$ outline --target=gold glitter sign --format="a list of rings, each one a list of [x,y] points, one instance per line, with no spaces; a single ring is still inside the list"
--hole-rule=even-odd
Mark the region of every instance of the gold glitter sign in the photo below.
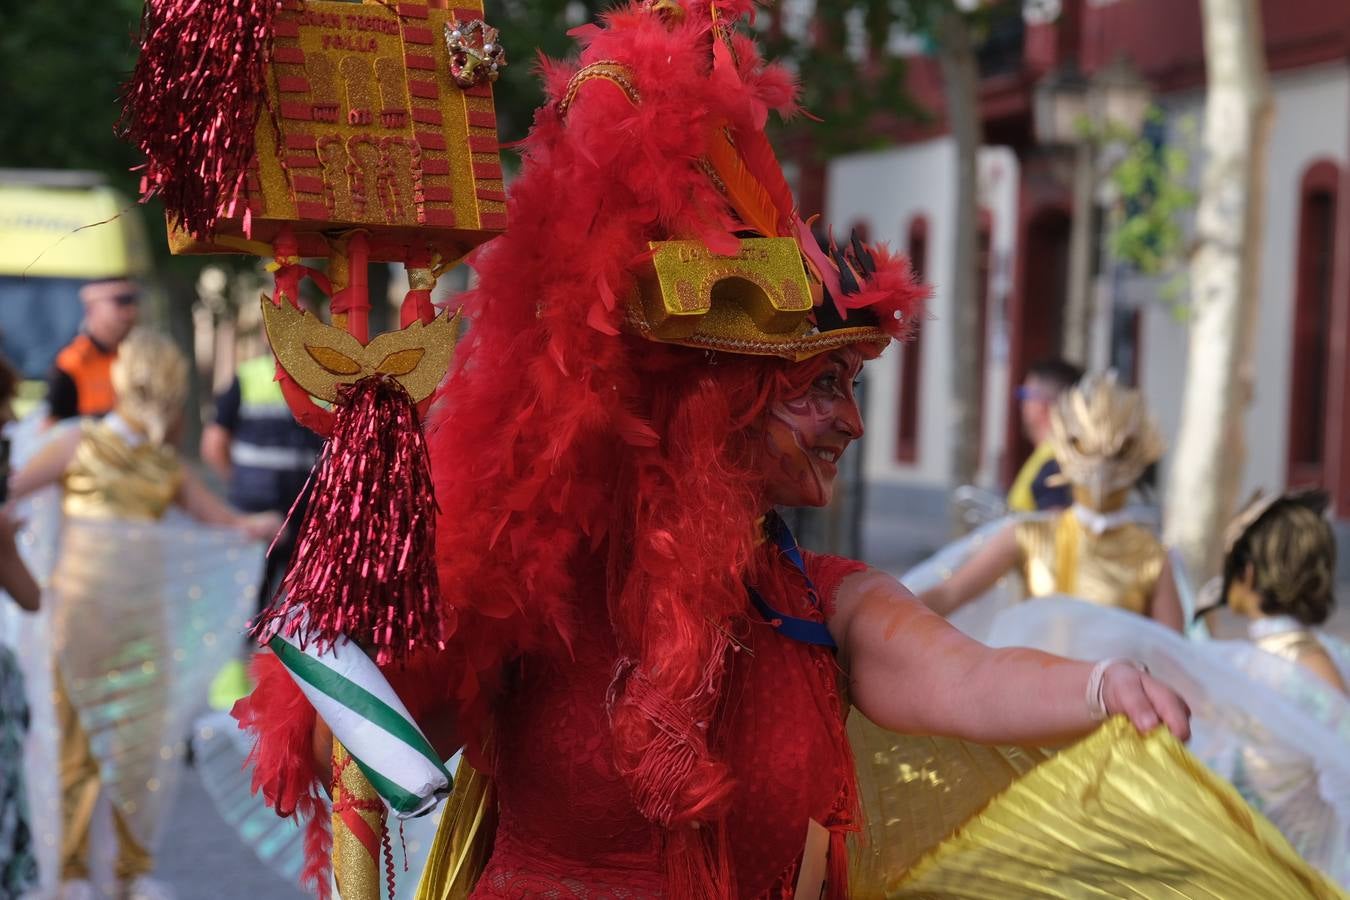
[[[213,239],[202,242],[180,232],[172,238],[177,253],[238,252],[244,239],[270,244],[284,228],[293,233],[301,256],[328,256],[327,234],[358,228],[368,233],[370,260],[406,260],[412,247],[452,261],[505,227],[505,200],[491,84],[498,64],[506,64],[499,47],[466,83],[447,36],[495,33],[483,23],[483,6],[469,1],[448,9],[421,2],[358,5],[327,0],[287,0],[275,21],[266,100],[255,130],[255,158],[247,176],[244,200],[233,219],[222,220]]]
[[[733,255],[717,255],[697,241],[668,241],[651,243],[653,254],[649,269],[630,308],[630,322],[640,332],[657,340],[746,353],[792,354],[794,343],[811,329],[809,317],[814,307],[813,296],[796,241],[791,238],[759,238],[742,240],[739,252]]]

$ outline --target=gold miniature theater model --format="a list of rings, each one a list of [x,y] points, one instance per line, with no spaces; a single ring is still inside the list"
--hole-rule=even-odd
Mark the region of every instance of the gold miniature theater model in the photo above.
[[[407,354],[383,368],[377,359],[350,370],[332,353],[304,351],[336,346],[340,339],[315,318],[279,309],[284,300],[294,305],[302,278],[310,277],[331,300],[332,324],[363,346],[370,341],[365,266],[372,261],[403,262],[411,285],[402,307],[401,326],[423,325],[398,340],[399,349],[424,351],[416,399],[423,408],[449,362],[449,350],[431,344],[453,342],[455,329],[436,317],[429,298],[439,273],[505,227],[506,209],[491,84],[507,61],[495,29],[484,23],[482,6],[468,1],[450,8],[421,0],[394,4],[285,0],[271,26],[271,47],[264,78],[265,92],[253,131],[253,154],[238,194],[222,209],[209,234],[193,234],[179,227],[170,210],[171,249],[178,254],[236,252],[275,257],[276,292],[264,306],[264,321],[281,365],[279,376],[289,404],[301,422],[325,435],[332,431],[332,414],[314,404],[312,397],[333,401],[335,383],[351,383],[358,375],[389,374],[406,381]],[[328,258],[326,273],[299,264],[300,258]]]
[[[383,663],[440,634],[440,599],[431,556],[436,512],[420,421],[451,360],[459,317],[435,311],[430,298],[439,273],[506,227],[506,208],[491,84],[507,61],[496,31],[484,21],[482,2],[329,2],[325,0],[262,0],[234,5],[228,15],[194,0],[147,0],[137,71],[127,90],[126,131],[146,155],[144,194],[164,197],[173,253],[242,253],[271,258],[276,290],[262,298],[264,322],[278,361],[278,379],[296,419],[330,439],[312,480],[313,491],[297,554],[275,603],[254,625],[254,634],[277,650],[283,637],[316,654],[282,657],[298,682],[299,667],[327,667],[350,642]],[[389,786],[378,774],[380,750],[336,726],[332,819],[334,871],[344,898],[374,898],[381,893],[380,851],[388,849],[384,804],[371,783]],[[369,262],[400,262],[409,272],[398,332],[371,336],[366,272]],[[330,299],[331,325],[297,309],[300,281],[307,277]],[[433,773],[416,805],[448,790],[448,780]],[[409,718],[405,738],[430,755],[430,748]],[[386,713],[354,704],[354,716]],[[300,260],[327,259],[326,269],[311,268]]]
[[[422,2],[371,4],[291,1],[277,14],[266,80],[266,99],[254,130],[255,153],[237,209],[218,224],[214,237],[202,239],[176,231],[171,245],[176,253],[248,251],[240,239],[270,243],[289,231],[302,257],[327,257],[329,236],[342,227],[366,229],[371,260],[403,261],[428,249],[451,261],[505,227],[505,202],[491,83],[506,60],[494,29],[484,24],[481,4],[463,3],[450,10]]]

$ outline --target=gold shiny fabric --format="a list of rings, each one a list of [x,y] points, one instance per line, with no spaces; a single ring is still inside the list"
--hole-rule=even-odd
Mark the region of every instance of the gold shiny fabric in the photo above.
[[[60,737],[59,773],[61,796],[61,814],[64,827],[61,834],[60,865],[60,880],[85,879],[90,878],[89,855],[89,839],[96,804],[103,787],[99,764],[92,752],[89,739],[68,696],[59,673],[54,673],[53,694]],[[119,880],[128,881],[153,871],[153,860],[149,852],[133,835],[121,810],[114,808],[112,814],[117,845],[116,876]]]
[[[82,423],[82,438],[63,477],[63,511],[66,515],[97,519],[124,519],[138,521],[155,521],[161,518],[173,501],[181,484],[181,464],[172,447],[145,442],[134,446],[126,440],[109,424],[102,422]]]
[[[865,812],[863,832],[850,840],[850,884],[853,897],[883,897],[886,887],[987,804],[988,800],[1052,755],[1049,751],[1033,748],[1007,748],[983,746],[946,738],[899,735],[880,728],[855,711],[848,719],[848,732],[857,768],[859,795]]]
[[[461,759],[454,776],[454,789],[442,818],[416,893],[416,900],[466,900],[485,867],[492,848],[494,828],[495,798],[491,780]]]
[[[1129,522],[1097,535],[1086,529],[1070,509],[1052,517],[1022,520],[1015,525],[1015,534],[1021,557],[1021,568],[1028,596],[1037,597],[1066,594],[1103,606],[1118,608],[1141,614],[1146,613],[1166,558],[1166,551],[1154,535],[1144,527]]]
[[[261,571],[262,548],[234,532],[205,528],[186,521],[153,522],[68,516],[62,526],[60,555],[52,571],[49,595],[43,600],[51,606],[51,649],[68,698],[98,766],[102,784],[112,804],[140,845],[154,849],[179,775],[191,720],[204,701],[208,682],[235,650],[256,595],[257,573]]]
[[[381,880],[381,846],[386,827],[385,805],[341,743],[334,741],[332,757],[333,772],[338,773],[332,788],[333,810],[331,821],[332,835],[331,863],[340,896],[345,900],[381,900],[384,892]],[[374,837],[374,853],[346,821],[345,815],[355,815],[363,823],[366,834]]]
[[[1124,718],[1116,718],[1087,738],[1015,779],[948,837],[906,870],[883,870],[881,877],[853,883],[854,897],[923,898],[1138,898],[1144,900],[1283,900],[1346,898],[1343,893],[1301,859],[1273,826],[1244,803],[1235,790],[1199,763],[1169,734],[1161,729],[1142,739]],[[976,793],[1001,781],[949,777],[954,757],[946,750],[931,759],[928,774],[916,780],[903,768],[891,784],[933,795],[941,783],[961,784]],[[870,826],[871,838],[913,843],[912,824],[899,815]],[[913,805],[892,791],[890,810],[896,813]],[[863,794],[868,814],[885,788]],[[974,798],[942,802],[951,811]]]
[[[1264,636],[1254,639],[1253,643],[1261,650],[1305,667],[1310,658],[1319,657],[1330,663],[1330,658],[1312,630],[1297,629]]]

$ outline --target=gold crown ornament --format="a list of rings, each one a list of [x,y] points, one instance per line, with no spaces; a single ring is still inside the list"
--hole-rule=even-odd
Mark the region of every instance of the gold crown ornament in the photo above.
[[[457,3],[452,11],[422,1],[393,4],[355,4],[324,0],[285,0],[272,26],[272,43],[263,78],[264,98],[251,135],[253,154],[239,187],[206,235],[181,228],[170,212],[174,253],[239,252],[254,242],[271,243],[283,228],[295,234],[301,257],[327,256],[327,233],[359,227],[369,231],[371,260],[402,261],[411,246],[454,260],[505,227],[505,191],[499,154],[492,86],[507,59],[496,29],[483,22],[481,1]]]
[[[868,345],[869,356],[880,352],[892,339],[910,334],[925,291],[913,282],[907,260],[882,258],[887,271],[879,277],[879,255],[853,235],[843,249],[830,240],[823,245],[797,213],[783,173],[763,132],[714,127],[705,156],[697,163],[744,229],[736,254],[717,254],[699,242],[675,239],[650,242],[651,257],[639,272],[639,285],[628,304],[627,327],[647,339],[708,350],[779,357],[799,361],[846,345]],[[589,85],[600,81],[618,88],[634,107],[642,104],[642,93],[632,70],[621,63],[606,59],[583,66],[572,76],[556,106],[564,119],[579,95]],[[684,9],[677,3],[656,0],[644,8],[670,23],[680,20]],[[714,51],[714,68],[729,65],[717,48],[730,40],[719,26]]]
[[[809,278],[797,240],[790,238],[745,238],[735,255],[718,255],[696,241],[666,241],[649,243],[653,254],[629,308],[628,325],[648,339],[704,349],[801,360],[829,350],[860,342],[887,343],[891,338],[875,326],[842,327],[821,331],[816,321],[817,299],[821,297],[821,285]]]
[[[1074,387],[1064,392],[1051,412],[1051,439],[1056,459],[1062,469],[1062,480],[1084,489],[1098,504],[1112,494],[1131,488],[1147,467],[1162,457],[1164,442],[1140,392],[1119,385],[1115,372],[1087,375]]]

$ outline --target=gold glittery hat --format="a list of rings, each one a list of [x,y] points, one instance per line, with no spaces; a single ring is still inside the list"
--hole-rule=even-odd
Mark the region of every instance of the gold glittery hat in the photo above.
[[[697,241],[652,242],[652,259],[629,306],[628,324],[634,331],[652,340],[717,351],[801,360],[842,346],[863,345],[868,356],[877,355],[895,336],[881,327],[875,315],[860,309],[846,320],[838,315],[832,301],[822,298],[822,285],[809,277],[798,242],[792,238],[753,238],[742,240],[740,252],[733,256],[717,255]]]
[[[1291,505],[1303,506],[1319,514],[1325,514],[1330,502],[1328,492],[1313,488],[1304,488],[1281,493],[1266,494],[1258,488],[1241,510],[1228,525],[1224,533],[1224,554],[1231,553],[1233,549],[1264,517],[1278,506]]]
[[[1216,605],[1226,604],[1230,586],[1240,575],[1239,569],[1245,566],[1245,561],[1234,556],[1234,549],[1262,522],[1270,515],[1293,506],[1302,506],[1320,516],[1325,516],[1330,503],[1330,495],[1321,489],[1306,488],[1280,493],[1265,494],[1261,489],[1256,490],[1241,510],[1231,521],[1224,532],[1224,560],[1221,587]]]

